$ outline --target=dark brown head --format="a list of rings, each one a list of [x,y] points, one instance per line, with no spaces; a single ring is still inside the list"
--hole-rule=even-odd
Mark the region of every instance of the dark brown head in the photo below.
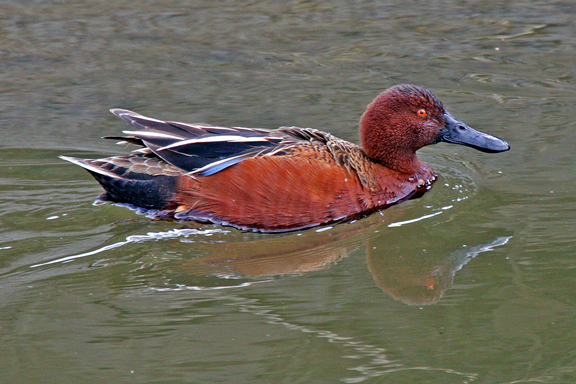
[[[441,101],[436,98],[432,93],[420,87],[412,85],[397,85],[379,94],[367,108],[360,121],[360,136],[364,150],[369,157],[393,169],[407,173],[413,173],[418,162],[415,152],[424,146],[443,141],[465,145],[487,152],[499,152],[509,150],[509,144],[495,137],[475,130],[450,115],[445,109]]]

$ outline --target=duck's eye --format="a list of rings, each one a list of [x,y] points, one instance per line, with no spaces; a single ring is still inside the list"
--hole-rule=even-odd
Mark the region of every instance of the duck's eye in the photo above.
[[[425,117],[427,115],[427,111],[424,109],[420,109],[417,111],[417,115],[420,117]]]

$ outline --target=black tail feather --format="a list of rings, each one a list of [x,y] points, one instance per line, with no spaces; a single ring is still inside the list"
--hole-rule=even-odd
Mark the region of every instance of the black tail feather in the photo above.
[[[153,176],[138,174],[146,177],[140,177],[132,179],[128,178],[115,178],[88,170],[92,175],[101,185],[105,189],[106,193],[99,198],[112,202],[132,204],[137,207],[160,210],[166,208],[173,201],[174,191],[176,180],[176,176]]]

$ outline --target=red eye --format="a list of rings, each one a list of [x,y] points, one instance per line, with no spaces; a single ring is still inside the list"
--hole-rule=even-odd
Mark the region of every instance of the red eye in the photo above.
[[[424,109],[420,109],[417,111],[417,115],[420,117],[425,117],[427,115],[427,111]]]

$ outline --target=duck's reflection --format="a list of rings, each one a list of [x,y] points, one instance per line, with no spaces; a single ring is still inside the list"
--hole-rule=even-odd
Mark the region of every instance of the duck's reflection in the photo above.
[[[366,251],[368,267],[377,285],[386,293],[397,300],[410,305],[432,304],[437,302],[451,286],[455,273],[476,256],[506,243],[511,237],[489,235],[489,239],[478,245],[467,245],[443,234],[435,238],[433,230],[429,230],[426,236],[414,236],[414,228],[405,231],[382,224],[369,228],[358,223],[340,225],[320,232],[312,230],[275,237],[248,236],[241,241],[204,244],[196,244],[195,249],[205,255],[183,263],[187,273],[198,275],[212,275],[254,278],[316,271],[330,266],[353,251],[364,248]]]
[[[299,233],[276,237],[267,236],[262,238],[256,235],[254,239],[248,234],[249,240],[221,243],[199,244],[195,249],[206,255],[183,263],[194,273],[201,274],[208,274],[229,275],[247,277],[259,277],[288,274],[294,274],[315,271],[328,267],[341,258],[347,256],[350,246],[350,234],[340,231],[319,233],[311,231],[306,231]]]

